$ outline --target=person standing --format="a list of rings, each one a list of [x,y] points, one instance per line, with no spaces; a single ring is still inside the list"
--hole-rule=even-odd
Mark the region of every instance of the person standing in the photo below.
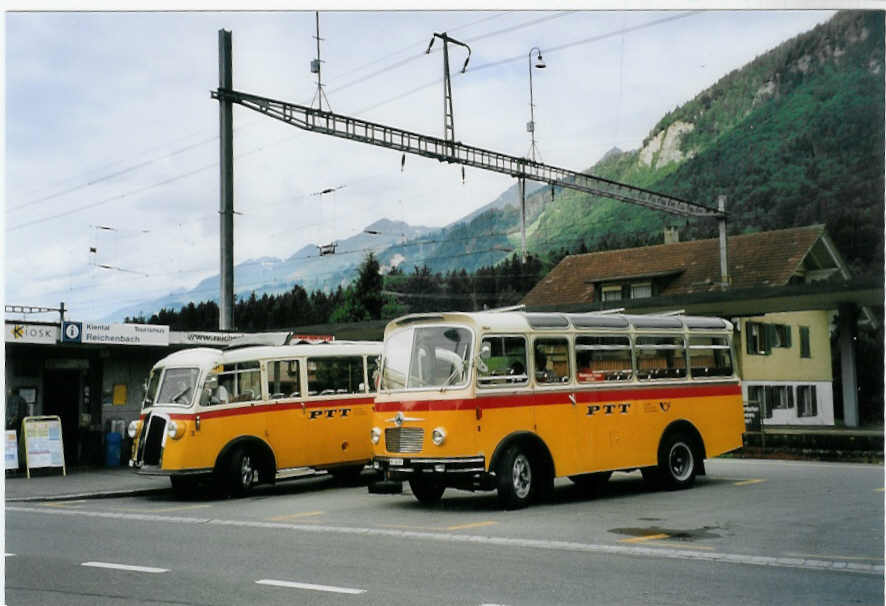
[[[20,431],[21,422],[27,414],[27,404],[23,397],[11,389],[7,389],[7,396],[5,404],[6,408],[6,429]]]

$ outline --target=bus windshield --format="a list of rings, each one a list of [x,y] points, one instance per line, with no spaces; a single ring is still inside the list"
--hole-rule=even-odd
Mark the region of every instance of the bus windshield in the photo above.
[[[198,368],[167,368],[163,374],[162,381],[153,404],[158,405],[164,404],[182,406],[189,406],[193,400],[200,372]]]
[[[426,389],[455,387],[464,386],[468,381],[470,365],[469,363],[472,346],[472,332],[465,327],[447,326],[429,326],[425,327],[409,327],[396,332],[386,341],[381,384],[381,390]]]

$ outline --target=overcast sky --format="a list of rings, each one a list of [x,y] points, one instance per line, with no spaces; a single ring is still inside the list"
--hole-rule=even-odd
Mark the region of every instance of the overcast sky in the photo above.
[[[98,319],[119,308],[194,285],[219,271],[219,180],[218,103],[209,97],[218,82],[218,29],[232,30],[234,88],[309,106],[315,96],[316,78],[309,69],[316,52],[314,12],[11,13],[6,13],[5,304],[55,306],[64,301],[73,320]],[[461,47],[450,46],[456,138],[465,143],[516,155],[529,154],[529,50],[539,46],[548,67],[533,72],[537,145],[542,162],[577,170],[588,168],[610,148],[635,149],[663,115],[770,48],[830,18],[830,11],[652,12],[647,11],[577,12],[339,12],[319,13],[324,90],[333,111],[438,137],[443,135],[442,57],[438,40],[430,55],[423,54],[434,32],[444,32],[469,44],[472,52],[466,74],[457,74],[466,55]],[[508,177],[467,168],[464,184],[458,166],[409,156],[402,172],[398,152],[305,132],[234,105],[235,263],[265,256],[285,258],[307,244],[323,244],[354,235],[381,217],[402,220],[414,225],[443,226],[490,202],[513,183]],[[343,189],[321,196],[311,194],[335,186]]]

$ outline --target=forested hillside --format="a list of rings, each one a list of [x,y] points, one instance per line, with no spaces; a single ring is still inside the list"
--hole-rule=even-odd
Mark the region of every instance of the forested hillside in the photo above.
[[[883,272],[884,160],[884,13],[871,11],[845,11],[811,31],[786,42],[730,74],[683,105],[666,114],[650,132],[642,149],[625,152],[614,150],[585,172],[714,206],[718,195],[726,194],[730,234],[823,223],[856,273]],[[552,199],[550,189],[544,187],[528,199],[528,248],[539,255],[563,247],[574,249],[583,243],[592,249],[655,238],[665,224],[678,225],[683,240],[711,236],[717,227],[710,220],[690,220],[576,192],[557,189]],[[507,237],[512,248],[519,247],[518,216],[513,207],[489,211],[469,224],[437,237],[443,241],[437,249],[424,251],[432,268],[445,271],[457,265],[442,252],[457,242],[481,242],[487,233],[491,247],[503,247],[502,239]],[[506,256],[493,250],[483,260]]]

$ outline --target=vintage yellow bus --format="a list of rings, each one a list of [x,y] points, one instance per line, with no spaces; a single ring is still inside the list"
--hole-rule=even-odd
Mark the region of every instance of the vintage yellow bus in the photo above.
[[[140,419],[131,423],[127,431],[134,440],[130,465],[139,474],[168,475],[176,492],[189,492],[199,480],[214,480],[225,492],[240,497],[257,484],[323,469],[342,477],[356,477],[371,459],[372,449],[367,437],[371,427],[371,410],[381,342],[333,342],[325,343],[235,347],[224,350],[200,348],[176,352],[159,361],[150,372]]]
[[[577,483],[594,484],[608,480],[612,471],[641,469],[646,480],[672,488],[689,487],[704,470],[704,459],[741,447],[744,419],[740,382],[733,365],[732,325],[724,319],[675,315],[572,314],[508,311],[409,315],[387,325],[371,438],[374,445],[374,466],[385,478],[369,487],[372,492],[397,491],[405,480],[420,502],[437,502],[447,487],[474,490],[497,490],[499,500],[507,508],[519,508],[552,491],[554,478],[567,476]]]

